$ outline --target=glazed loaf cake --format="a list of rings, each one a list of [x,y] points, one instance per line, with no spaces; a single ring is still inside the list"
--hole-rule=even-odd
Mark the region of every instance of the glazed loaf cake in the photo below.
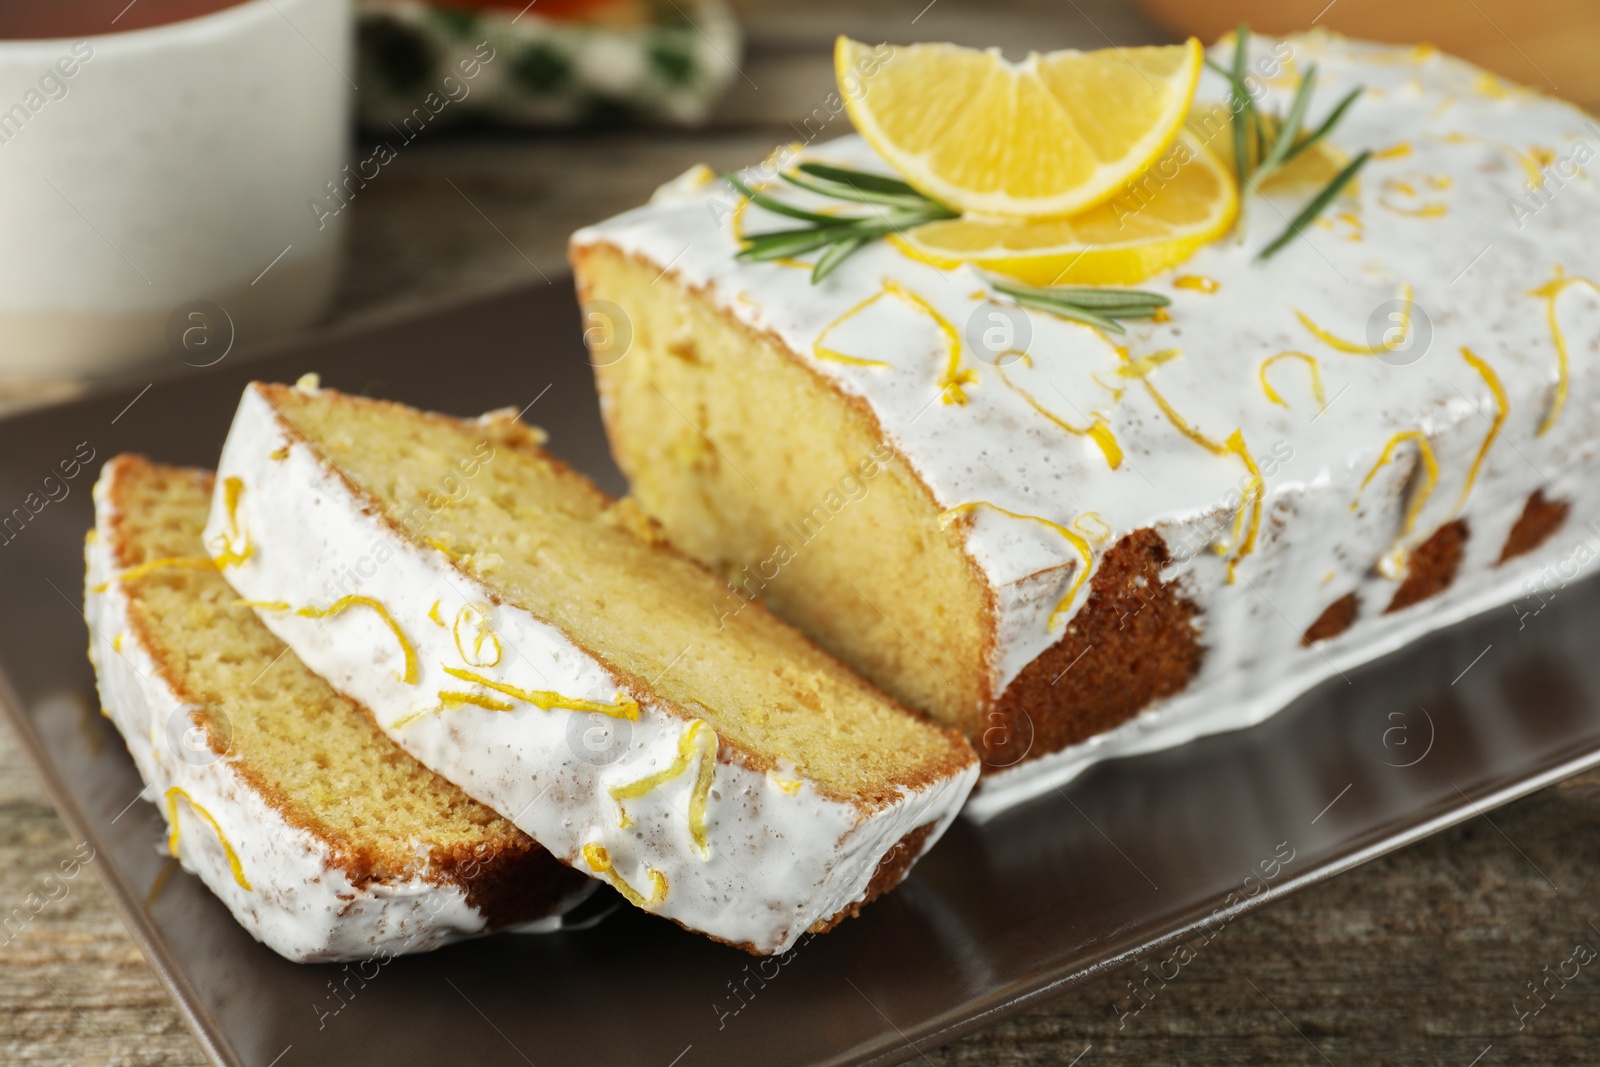
[[[128,746],[152,800],[167,819],[170,851],[214,892],[252,935],[291,961],[324,962],[425,951],[460,938],[518,924],[559,925],[558,913],[587,893],[594,883],[557,862],[524,833],[413,759],[376,729],[366,711],[333,691],[263,627],[217,572],[200,538],[213,490],[210,472],[168,467],[126,454],[108,461],[95,490],[96,526],[87,539],[86,613],[102,705]]]
[[[722,583],[669,547],[638,509],[612,500],[540,449],[541,434],[504,412],[467,422],[304,385],[247,388],[224,449],[209,531],[230,583],[313,669],[371,708],[380,728],[419,760],[508,817],[566,863],[607,882],[636,906],[755,953],[781,953],[806,931],[827,929],[897,883],[952,821],[978,776],[976,755],[959,735],[900,707],[759,606],[720,619],[708,609]]]
[[[1251,194],[1235,232],[1139,286],[1170,298],[1170,307],[1119,337],[1014,304],[973,268],[938,269],[891,240],[867,245],[814,285],[808,263],[736,260],[743,236],[786,224],[701,168],[662,190],[651,204],[575,234],[572,251],[611,443],[637,499],[675,542],[725,576],[729,608],[757,596],[903,701],[967,732],[987,772],[969,810],[983,816],[1057,785],[1091,763],[1257,722],[1324,677],[1515,596],[1569,547],[1556,532],[1600,519],[1593,457],[1600,421],[1594,370],[1600,325],[1593,166],[1600,128],[1581,111],[1426,48],[1402,49],[1315,35],[1255,42],[1251,65],[1277,57],[1263,106],[1283,110],[1307,66],[1317,64],[1323,110],[1356,86],[1366,87],[1331,138],[1346,158],[1372,151],[1357,183],[1270,263],[1257,257],[1316,189]],[[852,136],[805,149],[793,158],[886,172],[865,142]],[[1207,71],[1192,116],[1227,98],[1225,80]],[[1112,202],[1136,216],[1144,186]],[[772,184],[771,165],[746,172],[747,182]],[[1227,154],[1226,123],[1205,133]]]

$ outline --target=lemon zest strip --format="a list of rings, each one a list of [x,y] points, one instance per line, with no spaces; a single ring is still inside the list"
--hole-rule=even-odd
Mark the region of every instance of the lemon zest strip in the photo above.
[[[1067,592],[1052,611],[1047,620],[1047,632],[1053,630],[1059,617],[1070,608],[1078,592],[1088,581],[1095,562],[1094,551],[1085,537],[1063,525],[1042,517],[1013,511],[987,501],[973,501],[958,505],[941,513],[938,520],[941,528],[946,527],[961,514],[981,508],[987,508],[1014,519],[1039,523],[1057,532],[1069,542],[1081,558],[1082,563]]]
[[[953,324],[925,299],[893,279],[885,278],[884,285],[885,291],[902,299],[931,318],[944,336],[947,346],[947,361],[945,373],[936,383],[941,387],[943,403],[965,406],[967,399],[963,386],[978,384],[978,376],[975,370],[961,368],[962,350],[960,334]]]
[[[223,849],[235,881],[246,891],[252,891],[252,887],[244,874],[241,861],[213,816],[180,786],[171,786],[164,794],[170,831],[168,842],[169,853],[176,858],[178,854],[180,831],[178,817],[178,802],[180,798],[188,802],[193,811],[200,816],[210,825]]]
[[[1119,402],[1128,388],[1127,384],[1119,385],[1107,384],[1100,376],[1100,371],[1093,371],[1090,375],[1092,381],[1097,385],[1111,394],[1113,403]]]
[[[1072,524],[1073,529],[1081,533],[1093,544],[1103,544],[1110,536],[1112,532],[1110,525],[1097,512],[1089,511],[1080,515]],[[1086,524],[1092,528],[1085,529]]]
[[[1474,486],[1485,458],[1501,430],[1508,416],[1509,402],[1507,394],[1497,374],[1490,365],[1464,345],[1461,350],[1464,359],[1477,371],[1492,394],[1496,404],[1496,413],[1491,422],[1491,426],[1470,467],[1459,498],[1453,514],[1459,514],[1464,507]]]
[[[705,728],[711,739],[711,748],[704,749],[695,784],[691,794],[689,808],[689,829],[695,850],[702,861],[709,860],[710,850],[706,829],[710,791],[714,783],[716,760],[717,737],[710,727]]]
[[[1286,359],[1296,359],[1304,362],[1309,371],[1313,396],[1319,408],[1326,408],[1326,402],[1324,386],[1318,361],[1307,353],[1296,351],[1285,351],[1265,359],[1260,366],[1258,376],[1260,384],[1267,398],[1273,403],[1286,408],[1290,406],[1269,382],[1268,370],[1277,363]]]
[[[232,606],[244,607],[266,611],[281,612],[291,610],[291,605],[283,601],[262,601],[243,599],[237,599],[232,602]]]
[[[768,777],[780,790],[789,795],[797,795],[804,783],[801,779],[789,779],[780,777],[774,772],[768,772]]]
[[[422,710],[403,717],[390,725],[390,729],[397,730],[428,715],[469,705],[497,712],[508,712],[514,710],[514,705],[508,702],[498,700],[485,694],[451,691],[442,691],[437,695],[440,702],[438,707]]]
[[[1397,450],[1403,443],[1416,442],[1424,468],[1424,480],[1407,506],[1401,532],[1391,550],[1380,560],[1379,571],[1390,580],[1399,580],[1404,574],[1407,555],[1405,545],[1416,525],[1418,517],[1437,484],[1439,468],[1431,444],[1425,434],[1418,430],[1398,432],[1389,439],[1378,460],[1364,478],[1358,491],[1358,499],[1350,504],[1352,512],[1359,504],[1359,495],[1383,467],[1392,461]]]
[[[442,628],[447,626],[440,613],[441,600],[436,599],[428,611],[428,618]]]
[[[1409,282],[1402,288],[1402,301],[1405,306],[1402,315],[1402,327],[1397,336],[1376,346],[1360,344],[1342,339],[1317,324],[1303,312],[1296,309],[1295,314],[1303,325],[1319,340],[1338,351],[1354,355],[1370,356],[1383,354],[1408,344],[1412,332],[1413,288]]]
[[[1123,461],[1123,452],[1112,430],[1101,417],[1095,416],[1087,429],[1078,428],[1065,421],[1045,407],[1028,391],[1011,380],[1002,366],[996,365],[996,370],[1005,385],[1020,395],[1036,412],[1070,434],[1089,437],[1100,449],[1110,469],[1117,470]]]
[[[618,691],[618,703],[608,704],[584,699],[567,697],[554,691],[527,690],[488,678],[474,672],[442,665],[444,671],[453,677],[481,685],[546,711],[556,708],[569,710],[595,712],[615,718],[639,721],[638,703]]]
[[[709,859],[709,848],[705,828],[707,802],[714,777],[716,756],[719,744],[716,734],[704,720],[694,719],[680,736],[677,756],[668,767],[633,782],[610,787],[608,792],[619,808],[619,827],[625,828],[632,824],[622,801],[643,797],[662,785],[682,775],[698,753],[700,760],[689,806],[689,825],[691,837],[697,853],[702,860]],[[702,741],[709,737],[709,744]]]
[[[1193,428],[1156,388],[1146,375],[1135,374],[1163,414],[1181,434],[1218,456],[1227,455],[1227,449],[1225,445],[1217,443]],[[1119,348],[1118,352],[1126,363],[1133,364],[1125,347]]]
[[[425,537],[424,542],[454,562],[460,562],[460,556],[451,549],[448,544],[441,539],[429,537]]]
[[[452,636],[458,652],[468,665],[478,667],[493,667],[498,665],[503,656],[503,645],[490,625],[486,613],[468,604],[459,610],[452,626]],[[470,625],[473,619],[477,620],[475,631],[471,631],[471,655],[463,644],[463,624]],[[493,648],[492,660],[484,655],[484,647],[486,639]]]
[[[936,381],[942,391],[942,401],[947,404],[965,405],[968,401],[964,386],[977,385],[978,377],[976,370],[961,368],[962,350],[960,335],[952,323],[925,299],[892,278],[885,278],[879,291],[854,305],[826,326],[813,344],[815,358],[859,366],[872,366],[892,369],[892,363],[848,355],[822,344],[829,333],[885,296],[895,296],[929,317],[944,337],[947,350],[945,373]]]
[[[1134,359],[1130,358],[1123,352],[1125,362],[1116,368],[1115,373],[1120,377],[1130,379],[1144,378],[1158,367],[1182,355],[1182,349],[1165,349]]]
[[[404,657],[404,670],[398,677],[404,684],[416,684],[418,676],[417,659],[415,649],[401,627],[382,603],[373,598],[360,595],[348,595],[341,598],[325,609],[312,606],[303,607],[296,610],[295,614],[308,618],[319,619],[338,615],[352,607],[366,607],[372,609],[392,632],[399,643]]]
[[[834,349],[824,346],[823,341],[829,333],[882,298],[886,294],[886,290],[881,290],[855,304],[826,326],[813,344],[813,354],[816,359],[843,363],[848,365],[878,367],[892,369],[892,364],[879,360],[850,356]]]
[[[1227,566],[1227,583],[1234,584],[1238,563],[1253,553],[1260,532],[1264,493],[1264,479],[1258,465],[1250,454],[1241,430],[1236,429],[1225,444],[1225,450],[1241,459],[1249,473],[1250,480],[1248,493],[1250,522],[1248,534],[1241,533],[1247,508],[1243,501],[1236,512],[1232,526],[1230,546],[1216,545],[1216,552],[1225,553],[1235,544],[1239,549]]]
[[[510,711],[514,709],[514,705],[506,701],[499,700],[485,694],[453,691],[441,691],[438,696],[444,708],[458,708],[466,705],[470,705],[493,711]]]
[[[1558,367],[1558,382],[1548,410],[1537,431],[1537,436],[1542,436],[1551,429],[1564,409],[1569,389],[1569,351],[1557,312],[1557,301],[1564,290],[1575,284],[1584,284],[1600,295],[1600,285],[1585,277],[1568,275],[1558,264],[1552,280],[1533,290],[1528,294],[1545,300],[1547,317],[1557,355]]]
[[[1448,204],[1442,201],[1426,202],[1411,206],[1393,202],[1393,193],[1404,199],[1419,200],[1422,195],[1417,185],[1402,178],[1391,178],[1384,182],[1377,200],[1381,207],[1398,214],[1419,218],[1442,217],[1448,213]],[[1424,174],[1417,177],[1432,191],[1441,192],[1449,190],[1454,184],[1449,175],[1432,175]]]
[[[1390,202],[1381,194],[1378,199],[1378,203],[1387,210],[1405,216],[1419,218],[1431,218],[1442,217],[1448,214],[1448,205],[1441,203],[1427,203],[1415,208],[1404,207]]]
[[[1464,144],[1468,143],[1484,145],[1511,156],[1524,170],[1529,180],[1531,187],[1537,190],[1543,188],[1545,183],[1545,175],[1534,153],[1523,151],[1508,143],[1497,141],[1457,130],[1440,138],[1443,142],[1453,144]]]
[[[1235,456],[1243,462],[1250,476],[1248,495],[1240,503],[1233,520],[1229,542],[1216,544],[1213,549],[1222,555],[1239,545],[1239,553],[1228,563],[1228,583],[1233,584],[1238,562],[1253,552],[1258,536],[1264,496],[1264,479],[1258,466],[1249,452],[1241,431],[1237,428],[1225,442],[1216,442],[1190,425],[1153,384],[1145,372],[1136,376],[1161,411],[1182,435],[1219,457]],[[1126,347],[1118,346],[1117,351],[1127,366],[1132,367],[1138,363],[1131,359]],[[1252,517],[1248,536],[1242,536],[1246,512]],[[1182,350],[1170,350],[1179,355]]]
[[[178,568],[211,569],[217,565],[209,558],[170,557],[148,561],[130,568],[118,574],[113,578],[92,587],[91,592],[102,593],[108,590],[113,581],[124,582],[136,581],[160,570]]]
[[[603,877],[634,906],[647,910],[661,903],[667,895],[668,885],[665,875],[657,869],[646,868],[652,887],[650,896],[646,898],[633,887],[614,869],[607,850],[596,841],[584,845],[582,851],[585,861],[595,873]]]
[[[242,564],[253,555],[253,547],[247,530],[241,530],[238,514],[238,508],[244,487],[241,478],[230,476],[224,480],[224,502],[227,518],[227,529],[219,534],[213,541],[220,544],[221,550],[213,559],[216,566],[221,569]],[[235,542],[242,542],[242,548],[235,548]]]

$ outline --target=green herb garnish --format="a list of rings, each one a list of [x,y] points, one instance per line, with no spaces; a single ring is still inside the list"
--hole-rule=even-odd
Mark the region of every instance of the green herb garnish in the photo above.
[[[1149,318],[1172,302],[1161,294],[1146,291],[1108,287],[1063,286],[1037,287],[990,277],[987,282],[993,289],[1010,297],[1018,304],[1092,326],[1109,333],[1124,334],[1126,328],[1117,320]]]
[[[1258,253],[1258,259],[1267,259],[1302,233],[1323,210],[1333,201],[1371,156],[1371,150],[1363,150],[1332,179],[1326,187],[1293,219],[1282,233]]]
[[[1303,127],[1318,74],[1315,64],[1308,67],[1286,114],[1278,115],[1258,109],[1249,91],[1246,68],[1250,30],[1242,23],[1236,32],[1235,47],[1231,67],[1226,68],[1208,59],[1207,65],[1230,81],[1234,163],[1241,187],[1255,188],[1301,153],[1326,137],[1365,90],[1358,86],[1343,97],[1319,126],[1309,132]],[[1285,230],[1258,253],[1257,259],[1268,259],[1297,236],[1340,194],[1370,157],[1370,151],[1363,151],[1336,175],[1289,224]]]
[[[801,163],[795,171],[782,172],[781,177],[794,186],[828,198],[873,206],[877,211],[868,215],[827,214],[798,208],[751,188],[738,175],[728,174],[725,179],[749,201],[769,211],[806,222],[806,226],[745,236],[739,256],[756,261],[769,261],[822,250],[812,269],[811,280],[815,285],[852,254],[871,242],[927,223],[959,217],[959,212],[921,193],[903,181],[881,175],[815,163]]]

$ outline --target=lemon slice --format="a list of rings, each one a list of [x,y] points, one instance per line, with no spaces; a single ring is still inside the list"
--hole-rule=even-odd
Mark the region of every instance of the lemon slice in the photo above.
[[[997,50],[979,51],[946,44],[902,45],[884,60],[880,51],[840,36],[835,49],[836,74],[852,123],[876,151],[918,190],[964,212],[1027,218],[1052,218],[1072,215],[1109,199],[1129,180],[1161,157],[1178,132],[1191,102],[1203,60],[1201,44],[1193,37],[1183,45],[1031,54],[1019,64],[1008,63]]]
[[[1204,245],[1225,234],[1238,216],[1238,197],[1230,171],[1219,158],[1186,131],[1137,183],[1134,189],[1072,218],[1053,220],[956,219],[928,224],[889,238],[907,255],[946,269],[968,262],[1034,285],[1073,284],[1134,284],[1189,258]]]

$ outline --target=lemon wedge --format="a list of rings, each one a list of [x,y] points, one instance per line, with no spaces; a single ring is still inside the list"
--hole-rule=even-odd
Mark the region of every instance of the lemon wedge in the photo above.
[[[1025,218],[1060,218],[1082,212],[1112,198],[1127,181],[1153,165],[1173,143],[1189,108],[1203,61],[1202,45],[1193,37],[1183,45],[1031,54],[1018,64],[1006,61],[996,49],[981,51],[945,44],[898,45],[885,60],[880,51],[841,36],[834,49],[836,74],[852,123],[873,148],[916,189],[962,212]]]
[[[1149,170],[1114,199],[1070,218],[1055,220],[958,219],[931,223],[888,238],[907,255],[945,269],[968,263],[1035,285],[1132,285],[1186,260],[1202,247],[1225,234],[1237,218],[1239,199],[1230,171],[1220,159],[1186,131]]]

